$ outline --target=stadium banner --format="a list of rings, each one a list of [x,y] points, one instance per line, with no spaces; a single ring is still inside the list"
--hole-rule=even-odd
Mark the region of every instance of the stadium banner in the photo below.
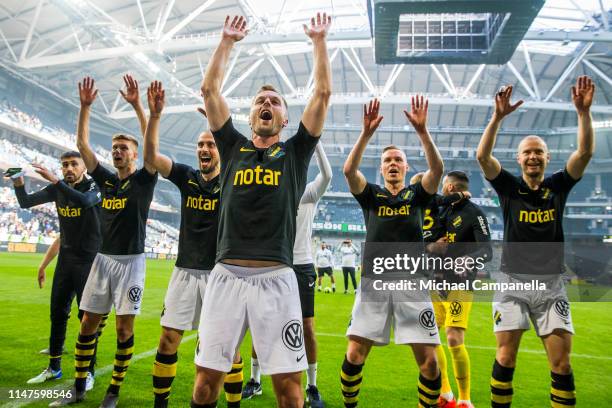
[[[329,222],[313,222],[313,230],[318,231],[331,231],[353,233],[365,233],[366,229],[364,224],[337,223]]]
[[[512,243],[450,243],[446,242],[426,243],[363,243],[362,250],[361,302],[424,302],[433,294],[444,300],[451,292],[465,292],[475,302],[501,301],[505,299],[530,299],[536,302],[552,301],[558,299],[587,302],[602,301],[612,301],[612,244],[591,241],[566,243],[546,242]]]
[[[38,252],[37,251],[37,244],[30,243],[24,242],[9,242],[8,245],[8,252],[34,253]]]

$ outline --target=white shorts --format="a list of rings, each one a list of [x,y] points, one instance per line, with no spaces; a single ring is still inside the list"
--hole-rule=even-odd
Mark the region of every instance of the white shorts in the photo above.
[[[247,328],[251,330],[253,346],[257,354],[262,373],[268,375],[297,372],[307,369],[307,360],[305,356],[302,317],[297,279],[292,268],[285,266],[279,266],[260,268],[249,268],[217,263],[210,274],[207,290],[204,299],[199,329],[199,345],[196,351],[195,361],[196,365],[224,372],[230,371],[235,352],[242,342]]]
[[[420,343],[431,344],[440,344],[439,332],[435,319],[435,315],[429,292],[425,291],[421,294],[410,294],[422,301],[405,302],[394,300],[392,294],[388,294],[385,301],[380,298],[375,301],[362,301],[360,286],[355,297],[351,320],[346,333],[347,336],[356,336],[371,340],[378,346],[390,344],[391,326],[393,326],[395,344],[416,344]]]
[[[80,310],[98,314],[105,314],[110,312],[114,304],[116,315],[139,315],[144,290],[145,272],[145,254],[125,255],[109,255],[98,253],[94,260],[84,289],[80,306]]]
[[[560,328],[574,335],[574,330],[571,316],[570,305],[562,278],[560,276],[552,280],[546,281],[547,289],[543,291],[514,291],[495,294],[493,305],[493,316],[494,332],[514,330],[529,330],[531,321],[538,336],[545,336]],[[502,275],[501,282],[520,282],[516,278],[506,275]]]
[[[172,328],[178,330],[197,330],[199,323],[203,300],[210,271],[184,268],[175,266],[169,283],[164,302],[164,305],[160,321],[161,326]]]

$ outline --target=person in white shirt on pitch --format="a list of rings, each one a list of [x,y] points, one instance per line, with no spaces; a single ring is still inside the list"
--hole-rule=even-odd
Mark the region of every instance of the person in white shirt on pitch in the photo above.
[[[355,291],[357,286],[355,274],[356,261],[357,257],[358,251],[357,247],[353,244],[351,239],[346,239],[342,244],[339,250],[341,254],[341,262],[344,280],[344,294],[348,294],[348,277],[350,276],[353,287],[353,291]]]
[[[316,264],[318,276],[318,292],[322,291],[322,280],[325,275],[327,275],[330,277],[332,285],[332,290],[335,294],[336,287],[335,286],[335,279],[333,273],[333,268],[334,264],[333,259],[333,254],[326,243],[322,242],[321,244],[321,248],[317,250],[316,257]]]
[[[316,385],[317,361],[317,346],[314,328],[314,289],[316,278],[315,268],[313,263],[311,246],[312,228],[317,206],[319,201],[331,183],[332,169],[322,146],[319,142],[316,147],[315,152],[319,173],[314,180],[306,185],[305,190],[300,200],[296,220],[296,235],[293,252],[293,268],[296,274],[299,290],[303,321],[306,356],[308,363],[307,377],[306,400],[312,408],[323,408],[324,404]],[[248,399],[255,395],[261,395],[262,391],[261,386],[260,371],[255,350],[252,350],[251,367],[251,378],[243,391],[243,399]],[[327,250],[329,254],[329,259],[332,259],[331,251]]]

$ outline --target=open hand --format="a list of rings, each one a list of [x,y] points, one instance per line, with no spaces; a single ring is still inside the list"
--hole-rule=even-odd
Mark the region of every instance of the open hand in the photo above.
[[[147,93],[147,98],[151,116],[159,116],[164,108],[165,100],[165,92],[160,81],[153,81],[149,87]]]
[[[384,117],[379,115],[380,101],[376,99],[374,99],[369,102],[369,106],[364,104],[363,128],[363,132],[365,136],[370,137],[372,136],[380,124]]]
[[[418,133],[426,130],[428,110],[428,99],[421,95],[416,96],[412,96],[411,101],[411,111],[404,110],[404,113],[408,120]]]
[[[571,89],[572,100],[575,106],[578,113],[584,113],[589,112],[593,99],[595,90],[595,86],[591,78],[587,76],[579,76],[574,87],[573,85]]]
[[[90,77],[85,77],[82,82],[78,83],[79,94],[81,106],[90,106],[96,98],[98,91],[94,85],[94,80]]]
[[[230,22],[230,16],[228,15],[225,20],[223,29],[222,34],[222,39],[229,39],[235,42],[242,40],[248,33],[247,27],[247,20],[242,16],[235,16]]]
[[[522,105],[524,101],[520,100],[514,104],[510,102],[513,90],[513,86],[509,85],[504,87],[500,88],[495,97],[495,115],[499,117],[500,119],[515,111],[518,107]]]
[[[306,35],[312,40],[320,39],[324,39],[327,35],[331,26],[331,16],[328,16],[325,12],[321,15],[319,11],[316,17],[311,18],[311,22],[310,26],[303,24],[303,28]]]
[[[125,101],[132,105],[137,105],[140,101],[139,96],[138,83],[131,75],[127,74],[123,76],[123,78],[126,88],[125,92],[120,89],[119,91]]]
[[[58,182],[59,180],[52,172],[43,166],[35,163],[33,163],[32,166],[34,168],[35,172],[42,176],[44,179],[54,184]]]

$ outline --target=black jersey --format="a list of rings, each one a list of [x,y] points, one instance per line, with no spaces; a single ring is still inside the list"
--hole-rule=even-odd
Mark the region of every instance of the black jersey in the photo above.
[[[295,240],[297,208],[306,184],[308,166],[316,145],[319,139],[310,135],[301,122],[297,133],[286,141],[277,143],[265,149],[257,149],[252,142],[235,129],[230,118],[219,130],[212,132],[221,157],[221,205],[219,224],[217,262],[226,259],[268,260],[292,265],[293,255],[293,244]]]
[[[567,198],[571,189],[580,180],[574,180],[565,169],[557,172],[545,178],[537,190],[531,190],[522,178],[514,175],[502,168],[500,174],[494,179],[489,181],[498,194],[504,220],[504,243],[526,242],[533,243],[562,243],[564,239],[562,220]],[[547,273],[554,269],[558,273],[562,272],[563,254],[561,245],[549,246],[525,245],[521,246],[506,244],[502,256],[502,270],[510,264],[510,260],[516,260],[519,264],[511,268],[514,273],[520,267],[534,273],[540,272]],[[509,254],[510,247],[520,251],[522,253]],[[539,270],[532,268],[537,265],[542,266]],[[549,252],[557,250],[560,252]],[[541,247],[541,251],[536,250]]]
[[[65,181],[60,181],[56,184],[50,184],[38,192],[27,194],[24,187],[15,187],[16,195],[21,208],[28,208],[48,202],[55,202],[59,220],[60,230],[60,250],[63,257],[85,259],[89,260],[94,258],[99,248],[101,240],[99,206],[101,195],[93,179],[85,175],[80,182],[71,187]]]
[[[123,180],[119,179],[116,173],[111,172],[99,164],[91,174],[102,194],[101,215],[102,244],[100,253],[111,255],[126,255],[143,253],[146,233],[146,224],[149,209],[153,196],[154,188],[157,181],[157,173],[151,174],[144,168],[139,169]]]
[[[462,195],[458,193],[453,193],[448,196],[444,196],[439,194],[434,194],[424,209],[423,230],[423,238],[425,242],[435,242],[446,234],[446,229],[443,221],[440,217],[440,211],[451,204],[462,200]]]
[[[486,263],[490,261],[492,253],[490,231],[486,216],[480,207],[469,200],[466,200],[453,205],[447,205],[442,212],[441,216],[445,229],[445,233],[449,244],[446,256],[455,257],[468,256],[473,258],[482,257]],[[453,245],[453,243],[462,243],[462,245]],[[474,245],[468,245],[468,243],[474,243]]]
[[[220,203],[220,185],[218,176],[208,181],[204,180],[200,171],[183,164],[173,163],[168,179],[179,188],[181,195],[181,216],[178,254],[176,266],[184,268],[203,270],[210,270],[214,267],[217,245],[218,220]]]
[[[419,182],[404,188],[397,195],[393,195],[385,188],[368,182],[361,194],[353,194],[362,209],[366,225],[366,242],[423,242],[423,210],[430,201],[431,195],[427,193]]]

